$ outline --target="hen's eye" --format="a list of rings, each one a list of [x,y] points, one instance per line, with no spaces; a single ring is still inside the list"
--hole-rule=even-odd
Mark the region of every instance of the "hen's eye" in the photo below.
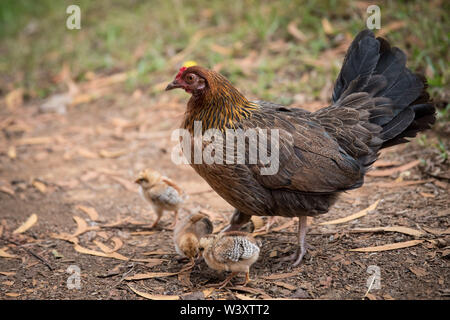
[[[192,82],[194,79],[194,75],[193,74],[189,74],[186,76],[186,80],[189,82]]]

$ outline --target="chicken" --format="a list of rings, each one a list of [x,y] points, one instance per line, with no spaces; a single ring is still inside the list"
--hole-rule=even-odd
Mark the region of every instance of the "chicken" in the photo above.
[[[150,228],[154,228],[158,223],[161,218],[164,211],[165,210],[173,211],[175,214],[171,228],[175,226],[177,219],[177,214],[181,204],[183,203],[182,191],[173,181],[154,170],[146,169],[139,173],[138,177],[135,181],[139,186],[139,192],[144,199],[152,204],[157,215],[157,218]]]
[[[241,272],[245,272],[245,280],[241,285],[245,285],[250,281],[249,274],[249,269],[252,264],[256,262],[259,256],[260,249],[255,239],[245,232],[232,231],[223,233],[213,236],[204,237],[200,239],[200,250],[205,261],[210,268],[219,271],[231,271],[231,274],[221,283],[213,285],[222,288],[228,284],[234,276]]]
[[[199,254],[199,242],[202,237],[212,233],[213,229],[213,225],[208,216],[203,213],[197,213],[195,214],[191,214],[178,222],[174,230],[174,241],[176,252],[181,256],[189,258],[192,266],[194,265],[194,258]]]
[[[230,150],[246,161],[227,161],[222,163],[196,162],[187,157],[195,171],[225,200],[236,209],[226,231],[237,230],[254,215],[269,216],[299,217],[297,249],[291,257],[295,266],[300,263],[306,251],[306,217],[327,213],[342,192],[361,187],[366,173],[377,159],[380,149],[407,142],[419,132],[430,128],[435,120],[435,106],[429,97],[425,78],[412,72],[405,66],[406,56],[400,49],[393,47],[383,38],[376,38],[370,30],[364,30],[358,34],[348,49],[342,68],[337,78],[329,106],[313,112],[263,101],[250,101],[241,93],[221,74],[198,66],[182,67],[173,81],[165,89],[181,88],[192,95],[188,103],[182,126],[195,138],[210,129],[218,129],[224,142],[231,129],[247,131],[257,128],[269,133],[265,136],[261,135],[258,139],[269,141],[278,134],[278,144],[266,143],[268,154],[279,154],[269,164],[249,161],[249,148],[256,148],[261,151],[261,144],[251,143],[250,139],[245,139],[245,151],[237,149],[237,144],[223,143],[223,155]],[[273,174],[264,174],[262,170],[271,164],[279,165]],[[201,131],[193,131],[196,125],[201,124]],[[183,153],[187,146],[183,143]],[[203,151],[208,147],[203,143]]]

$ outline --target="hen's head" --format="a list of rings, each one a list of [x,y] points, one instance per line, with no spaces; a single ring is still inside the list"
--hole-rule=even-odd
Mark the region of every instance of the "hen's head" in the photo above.
[[[252,111],[257,109],[257,105],[246,99],[244,95],[237,90],[224,76],[217,72],[198,66],[190,64],[184,65],[179,71],[174,80],[166,87],[166,91],[177,88],[181,88],[192,95],[188,103],[183,123],[183,127],[193,132],[194,122],[200,120],[202,123],[202,130],[206,130],[212,128],[223,130],[227,128],[234,128],[236,122],[249,117]]]
[[[180,68],[178,73],[173,81],[166,87],[166,91],[178,88],[182,88],[187,92],[193,94],[198,94],[206,90],[209,86],[210,71],[202,67],[190,64],[186,64]]]

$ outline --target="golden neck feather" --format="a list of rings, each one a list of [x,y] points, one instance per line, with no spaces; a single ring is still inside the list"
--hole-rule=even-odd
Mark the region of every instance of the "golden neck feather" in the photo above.
[[[203,131],[213,128],[223,131],[228,128],[234,129],[237,123],[244,119],[249,118],[252,112],[258,108],[258,105],[248,100],[224,77],[216,72],[210,71],[208,74],[208,82],[209,88],[200,93],[193,94],[188,104],[184,119],[183,127],[191,132],[194,132],[194,121],[201,121]]]

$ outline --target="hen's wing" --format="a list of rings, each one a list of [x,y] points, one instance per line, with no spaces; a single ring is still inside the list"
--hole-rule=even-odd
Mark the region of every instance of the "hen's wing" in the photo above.
[[[284,189],[304,193],[331,193],[350,189],[358,187],[362,184],[363,172],[359,162],[349,156],[333,137],[307,111],[299,109],[292,109],[276,106],[271,108],[269,103],[265,103],[259,112],[253,114],[251,120],[243,123],[244,128],[258,127],[262,129],[268,129],[267,139],[267,149],[262,145],[258,144],[259,157],[266,152],[273,160],[278,162],[278,170],[275,174],[263,175],[261,169],[270,167],[261,163],[248,165],[256,180],[268,189]],[[272,141],[279,142],[278,149],[276,145],[271,145],[271,136],[277,133],[271,129],[278,129],[279,138]]]

